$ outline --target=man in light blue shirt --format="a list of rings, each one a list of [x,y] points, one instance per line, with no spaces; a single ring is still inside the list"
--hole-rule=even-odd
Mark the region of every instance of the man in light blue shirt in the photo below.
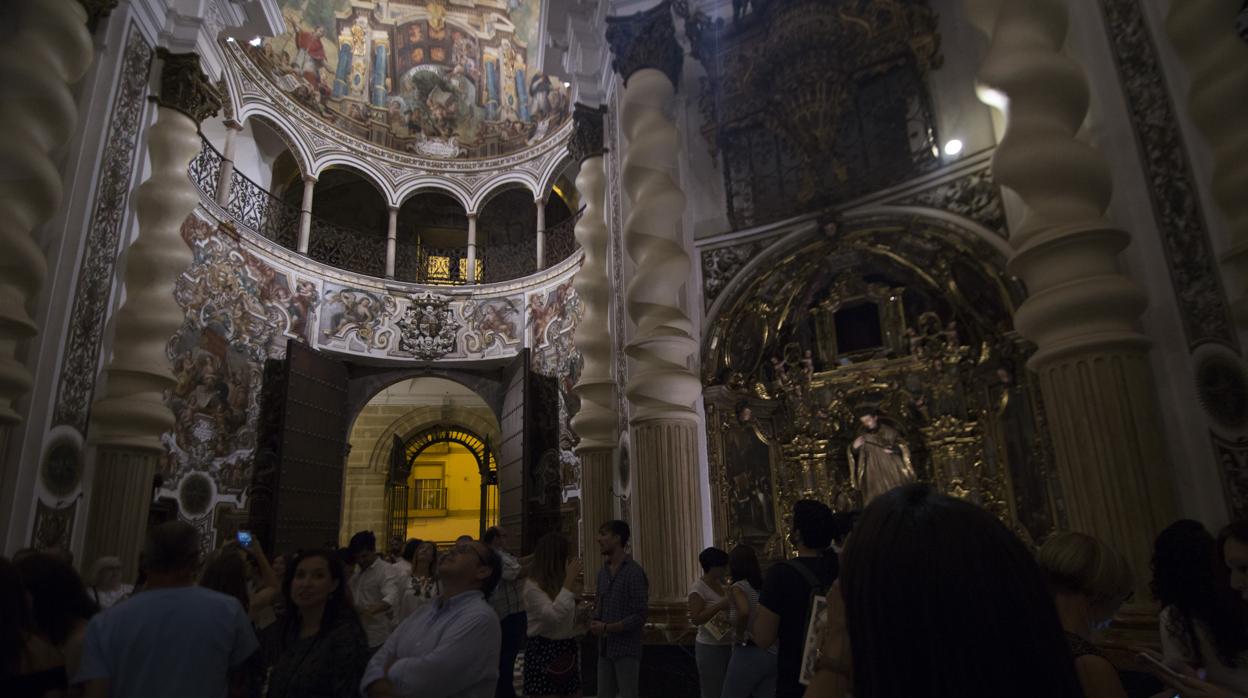
[[[493,698],[497,681],[501,639],[499,620],[493,608],[484,600],[497,585],[502,573],[501,563],[495,551],[480,542],[472,541],[458,544],[445,554],[437,569],[442,592],[437,601],[426,605],[398,626],[369,663],[361,684],[362,693],[369,698]]]
[[[185,522],[175,521],[159,525],[149,533],[145,550],[148,578],[146,590],[94,617],[88,625],[81,663],[73,683],[83,683],[86,698],[149,698],[155,696],[177,696],[181,698],[221,698],[227,694],[231,671],[243,664],[259,647],[246,612],[235,598],[194,585],[200,558],[198,530]]]

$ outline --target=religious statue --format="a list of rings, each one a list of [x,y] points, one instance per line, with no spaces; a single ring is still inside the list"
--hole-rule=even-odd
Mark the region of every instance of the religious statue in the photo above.
[[[851,480],[855,488],[861,492],[864,508],[876,497],[892,489],[915,481],[916,477],[911,465],[909,449],[894,427],[880,423],[878,415],[875,411],[866,411],[860,415],[859,420],[864,429],[851,444],[849,458],[851,469]]]

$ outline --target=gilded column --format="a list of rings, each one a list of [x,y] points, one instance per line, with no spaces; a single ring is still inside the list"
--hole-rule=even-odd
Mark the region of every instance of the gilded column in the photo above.
[[[297,252],[306,256],[309,250],[310,240],[310,232],[313,198],[314,189],[317,179],[310,175],[303,175],[303,192],[300,212],[299,229],[297,244]]]
[[[1166,28],[1173,44],[1189,67],[1192,82],[1188,105],[1191,116],[1208,141],[1213,157],[1213,194],[1229,225],[1230,244],[1223,257],[1228,284],[1233,294],[1232,305],[1236,322],[1241,330],[1248,330],[1248,127],[1242,117],[1248,101],[1248,44],[1235,32],[1235,22],[1241,7],[1223,0],[1172,0]]]
[[[224,209],[227,205],[231,194],[233,175],[235,168],[234,162],[235,152],[235,141],[237,132],[241,131],[242,126],[233,120],[227,120],[225,124],[226,128],[224,149],[216,193],[216,202]]]
[[[581,461],[581,516],[584,544],[583,559],[596,560],[597,550],[593,542],[602,523],[612,518],[612,458],[617,439],[617,389],[612,372],[612,342],[609,326],[609,312],[612,292],[607,271],[608,230],[605,217],[605,177],[603,116],[606,108],[593,109],[577,103],[574,112],[575,131],[569,144],[570,155],[580,165],[575,185],[586,209],[573,230],[584,254],[583,261],[572,282],[582,303],[583,315],[574,333],[574,344],[582,356],[583,366],[574,391],[580,399],[580,409],[570,422],[580,440],[575,450]],[[586,592],[594,593],[596,574],[585,574]]]
[[[1148,599],[1147,580],[1153,537],[1175,517],[1173,494],[1157,408],[1158,396],[1147,356],[1151,342],[1137,329],[1146,294],[1119,271],[1118,254],[1130,243],[1130,235],[1104,218],[1113,185],[1104,157],[1076,135],[1089,109],[1089,87],[1082,67],[1062,52],[1068,23],[1066,0],[968,0],[967,6],[984,27],[991,28],[991,44],[979,78],[1005,98],[1007,127],[993,159],[993,173],[998,182],[1017,193],[1027,208],[1010,241],[1014,249],[1008,270],[1023,279],[1030,294],[1015,315],[1016,329],[1039,347],[1028,365],[1039,376],[1055,448],[1057,464],[1071,526],[1102,538],[1128,557],[1136,574],[1138,599]]]
[[[385,278],[389,279],[393,279],[395,274],[397,226],[398,207],[390,206],[389,209],[385,264]]]
[[[140,233],[126,253],[125,300],[116,316],[114,346],[92,409],[87,441],[95,452],[95,473],[90,495],[85,557],[88,563],[104,555],[121,555],[127,574],[134,571],[146,524],[156,463],[164,451],[160,437],[174,427],[174,416],[164,401],[164,392],[175,384],[167,352],[168,341],[184,322],[184,314],[172,295],[177,278],[192,262],[192,253],[181,237],[181,227],[198,202],[198,191],[186,175],[190,162],[199,151],[198,123],[220,109],[220,99],[200,69],[197,54],[173,54],[158,48],[161,67],[157,122],[147,132],[152,175],[134,192]]]
[[[56,211],[63,194],[57,156],[73,132],[77,118],[76,98],[69,87],[83,77],[93,58],[92,40],[87,25],[90,16],[76,0],[10,0],[0,4],[0,25],[12,30],[0,45],[0,83],[5,91],[0,103],[0,231],[0,428],[5,428],[21,420],[13,406],[32,386],[33,375],[17,356],[18,345],[40,330],[29,313],[30,302],[39,294],[46,272],[46,261],[35,234]]]
[[[625,389],[630,403],[630,430],[633,436],[634,491],[638,515],[634,549],[650,578],[652,600],[661,604],[683,601],[689,586],[700,574],[695,555],[702,545],[699,458],[695,404],[701,393],[701,382],[690,366],[697,348],[690,319],[678,301],[691,274],[691,261],[684,242],[682,222],[686,199],[676,179],[681,135],[669,114],[683,61],[683,52],[676,39],[669,1],[649,10],[622,18],[608,18],[607,39],[614,55],[614,67],[624,80],[620,117],[628,143],[622,166],[621,182],[633,206],[623,230],[624,246],[637,268],[626,292],[626,310],[636,326],[635,337],[624,350],[636,362]]]

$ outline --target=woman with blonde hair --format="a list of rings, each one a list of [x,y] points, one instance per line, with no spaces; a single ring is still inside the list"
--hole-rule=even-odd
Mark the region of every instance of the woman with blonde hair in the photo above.
[[[1096,538],[1078,532],[1061,532],[1052,536],[1039,550],[1038,561],[1053,593],[1055,605],[1072,654],[1077,675],[1086,695],[1111,698],[1125,698],[1127,694],[1113,665],[1091,641],[1095,631],[1106,626],[1120,607],[1132,595],[1133,575],[1124,557]]]

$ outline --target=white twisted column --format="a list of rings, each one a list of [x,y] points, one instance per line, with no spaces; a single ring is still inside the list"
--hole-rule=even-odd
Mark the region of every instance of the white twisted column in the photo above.
[[[684,54],[675,36],[669,2],[665,2],[650,10],[627,18],[608,20],[607,38],[615,56],[615,68],[625,79],[620,119],[629,143],[622,165],[622,184],[633,205],[624,227],[624,246],[637,267],[626,293],[626,309],[638,329],[624,351],[636,362],[625,390],[631,405],[630,428],[633,438],[634,488],[638,517],[634,548],[649,576],[653,601],[674,604],[684,599],[689,585],[700,575],[695,553],[702,546],[697,421],[693,406],[701,394],[701,382],[690,366],[697,348],[691,321],[678,302],[691,273],[691,260],[684,243],[682,221],[686,199],[676,180],[680,142],[678,130],[669,115]]]
[[[143,539],[155,465],[163,451],[160,436],[173,429],[175,417],[164,401],[164,392],[175,384],[167,351],[168,342],[186,318],[173,296],[176,279],[192,262],[192,253],[181,237],[181,227],[200,199],[198,192],[187,176],[188,165],[201,148],[197,122],[219,110],[220,100],[199,69],[198,55],[172,54],[158,48],[158,55],[163,61],[157,121],[147,132],[152,174],[134,193],[140,234],[126,251],[125,300],[116,317],[112,356],[104,371],[105,377],[92,408],[87,442],[95,448],[95,470],[84,553],[88,562],[107,555],[121,555],[126,573],[133,571]]]
[[[1223,0],[1172,0],[1166,26],[1171,41],[1190,69],[1192,82],[1188,105],[1191,116],[1208,141],[1214,159],[1213,194],[1229,223],[1230,245],[1222,258],[1232,296],[1232,306],[1236,322],[1241,330],[1248,330],[1248,127],[1243,118],[1248,101],[1248,45],[1235,32],[1235,19],[1240,10],[1237,4]]]
[[[33,377],[16,355],[19,342],[35,335],[39,329],[27,309],[42,287],[47,264],[34,232],[57,211],[63,192],[56,156],[72,134],[77,118],[76,100],[69,87],[83,77],[92,60],[92,39],[86,25],[88,14],[76,0],[8,0],[0,5],[0,24],[9,31],[0,45],[0,82],[5,92],[0,101],[0,254],[0,428],[5,428],[21,420],[12,404],[31,388]]]
[[[1147,356],[1150,342],[1137,328],[1147,298],[1138,286],[1119,271],[1117,255],[1130,243],[1130,235],[1103,218],[1113,185],[1103,156],[1076,136],[1089,108],[1088,82],[1081,67],[1062,52],[1068,22],[1066,0],[968,0],[967,6],[991,32],[992,42],[979,77],[1007,99],[1007,128],[992,162],[995,179],[1018,194],[1026,205],[1026,213],[1011,239],[1014,250],[1008,269],[1025,281],[1029,294],[1014,316],[1017,330],[1039,347],[1028,366],[1039,376],[1055,447],[1057,467],[1072,528],[1098,536],[1128,557],[1136,573],[1138,598],[1146,599],[1151,544],[1156,533],[1175,516],[1157,405],[1158,398]]]
[[[584,253],[582,265],[572,281],[583,306],[583,315],[574,333],[574,344],[583,357],[583,367],[574,391],[580,399],[580,409],[570,422],[579,439],[576,451],[581,460],[581,509],[582,531],[586,548],[581,555],[586,559],[593,559],[593,542],[600,526],[612,517],[612,456],[617,440],[617,388],[612,373],[612,342],[609,325],[609,313],[612,291],[607,271],[608,231],[605,216],[606,179],[603,152],[603,111],[577,104],[574,112],[575,130],[569,149],[580,167],[575,184],[585,208],[574,229],[575,236]],[[592,593],[596,582],[596,574],[585,574],[586,591]]]

